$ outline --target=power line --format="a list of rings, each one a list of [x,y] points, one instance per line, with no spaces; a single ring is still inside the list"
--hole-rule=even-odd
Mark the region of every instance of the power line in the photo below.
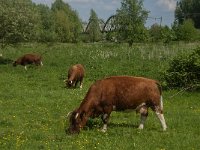
[[[153,19],[156,21],[156,20],[160,20],[160,27],[162,24],[162,16],[160,17],[150,17],[152,16],[146,18]]]

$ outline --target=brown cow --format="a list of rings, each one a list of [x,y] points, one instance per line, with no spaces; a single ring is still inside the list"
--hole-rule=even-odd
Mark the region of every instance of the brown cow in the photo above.
[[[161,91],[161,86],[157,81],[141,77],[121,76],[115,76],[96,81],[94,84],[92,84],[83,100],[78,109],[74,110],[71,114],[70,119],[70,127],[65,131],[72,134],[79,133],[81,128],[85,126],[87,121],[90,117],[92,118],[97,117],[101,115],[101,118],[104,124],[102,130],[104,133],[107,129],[107,125],[110,115],[112,111],[122,111],[128,109],[134,109],[141,114],[141,121],[138,129],[143,129],[145,121],[148,115],[148,108],[150,107],[156,114],[159,119],[164,131],[167,128],[164,117],[163,112],[163,107]]]
[[[38,65],[43,66],[42,59],[42,57],[40,55],[36,54],[26,54],[24,55],[16,60],[17,61],[14,61],[13,65],[14,67],[18,65],[21,65],[25,67],[25,70],[27,70],[27,66],[26,65],[30,64],[34,64],[38,66]]]
[[[71,87],[76,87],[78,82],[80,82],[80,88],[82,88],[82,84],[85,73],[85,70],[83,66],[84,65],[78,64],[71,66],[68,71],[68,79],[64,80],[65,83],[66,81],[66,86]]]

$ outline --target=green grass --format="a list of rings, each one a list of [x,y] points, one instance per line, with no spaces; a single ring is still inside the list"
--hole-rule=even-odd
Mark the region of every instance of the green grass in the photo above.
[[[14,59],[25,53],[32,52],[43,53],[46,49],[48,52],[43,55],[44,65],[41,69],[34,66],[29,66],[26,72],[22,66],[12,67],[12,64],[0,64],[0,149],[74,149],[93,149],[106,150],[113,149],[117,150],[126,149],[138,149],[167,150],[176,149],[198,150],[200,147],[199,138],[200,140],[200,100],[199,102],[200,93],[196,92],[184,92],[176,95],[177,91],[164,91],[164,112],[168,128],[167,132],[162,132],[159,122],[151,110],[143,131],[138,130],[139,116],[132,112],[113,112],[110,119],[107,133],[103,133],[99,130],[102,125],[101,120],[97,118],[89,122],[89,126],[84,128],[79,135],[65,135],[65,128],[69,125],[66,117],[67,113],[79,106],[89,87],[95,80],[112,75],[127,75],[144,76],[156,79],[160,78],[159,72],[167,67],[168,61],[178,53],[188,51],[186,50],[197,46],[197,44],[185,44],[180,44],[165,45],[157,44],[135,45],[131,48],[125,45],[111,44],[59,44],[46,46],[41,44],[34,44],[20,45],[14,48],[10,47],[2,51],[4,58]],[[83,85],[83,89],[65,89],[63,81],[66,77],[69,66],[77,63],[83,63],[86,69],[86,77]]]

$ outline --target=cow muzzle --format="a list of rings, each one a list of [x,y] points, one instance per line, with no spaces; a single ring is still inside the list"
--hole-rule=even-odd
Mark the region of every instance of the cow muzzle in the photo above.
[[[68,87],[72,87],[73,85],[73,81],[68,81],[67,83]]]

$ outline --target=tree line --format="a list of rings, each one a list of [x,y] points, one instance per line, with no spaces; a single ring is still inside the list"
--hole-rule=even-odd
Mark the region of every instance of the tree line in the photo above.
[[[120,8],[116,10],[115,18],[110,25],[115,29],[102,34],[100,29],[98,16],[93,8],[90,11],[90,17],[89,19],[90,23],[87,33],[82,33],[83,29],[82,22],[76,10],[72,9],[69,4],[60,0],[55,0],[51,7],[41,4],[37,5],[30,0],[0,0],[0,41],[2,48],[8,44],[13,44],[21,42],[77,42],[81,41],[86,42],[95,42],[104,40],[111,41],[126,42],[131,45],[135,42],[166,42],[183,40],[186,41],[200,40],[200,30],[199,32],[200,24],[200,2],[197,0],[181,0],[177,3],[175,12],[175,20],[171,27],[154,24],[148,29],[145,27],[145,23],[148,17],[149,11],[143,7],[143,0],[122,0]]]
[[[31,41],[38,42],[76,42],[81,31],[82,27],[81,21],[79,17],[77,12],[71,8],[71,6],[61,0],[57,0],[52,4],[51,8],[45,5],[41,4],[37,5],[30,0],[0,0],[1,5],[0,6],[0,42],[4,45],[11,43],[26,42],[33,42]]]

